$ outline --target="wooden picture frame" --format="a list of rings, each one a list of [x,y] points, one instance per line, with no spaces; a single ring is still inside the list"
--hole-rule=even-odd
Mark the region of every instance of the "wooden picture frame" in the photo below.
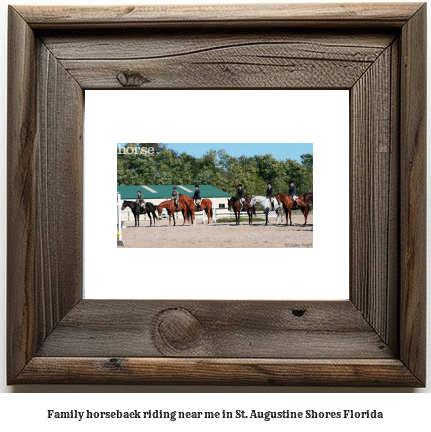
[[[7,324],[7,383],[85,383],[376,386],[425,386],[426,258],[426,3],[360,4],[312,4],[157,7],[9,7],[7,172]],[[83,127],[84,89],[241,88],[350,89],[350,299],[346,301],[219,301],[180,300],[104,301],[82,299],[83,263]]]

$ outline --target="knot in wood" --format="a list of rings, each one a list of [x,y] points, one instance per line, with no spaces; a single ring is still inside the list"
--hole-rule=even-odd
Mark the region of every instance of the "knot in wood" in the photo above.
[[[142,85],[150,82],[150,80],[144,77],[144,76],[137,72],[129,71],[124,71],[126,72],[122,72],[118,73],[116,77],[118,82],[124,87],[138,87],[142,86]]]
[[[306,310],[304,309],[293,309],[292,312],[293,315],[297,317],[301,317],[305,314]]]
[[[201,323],[188,310],[180,308],[175,309],[168,309],[161,312],[156,318],[156,330],[164,343],[170,348],[177,350],[183,350],[192,348],[199,344],[203,331]]]

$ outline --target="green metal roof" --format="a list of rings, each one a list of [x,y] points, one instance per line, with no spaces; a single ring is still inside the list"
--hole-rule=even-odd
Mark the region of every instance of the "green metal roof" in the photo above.
[[[191,197],[193,197],[195,190],[195,185],[139,185],[135,186],[117,186],[117,192],[121,194],[121,199],[136,199],[138,190],[140,190],[144,198],[150,200],[151,198],[156,199],[170,199],[174,186],[176,186],[179,193]],[[210,185],[199,185],[201,198],[229,198],[232,196],[223,191]]]

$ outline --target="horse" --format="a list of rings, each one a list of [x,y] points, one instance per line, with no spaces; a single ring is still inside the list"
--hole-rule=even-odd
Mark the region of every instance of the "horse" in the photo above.
[[[131,209],[135,219],[135,228],[137,224],[139,227],[139,216],[142,214],[148,214],[150,219],[150,226],[152,226],[152,220],[151,216],[153,216],[154,220],[154,227],[155,225],[156,216],[155,211],[155,206],[150,202],[145,203],[145,207],[141,207],[139,203],[137,202],[129,201],[125,200],[122,205],[122,210],[124,210],[127,206]]]
[[[248,198],[245,199],[245,209],[242,208],[242,205],[239,199],[240,198],[232,197],[228,200],[228,209],[230,212],[232,208],[233,209],[235,216],[236,221],[236,225],[240,225],[240,212],[245,210],[247,212],[249,220],[249,224],[252,224],[252,220],[253,214],[256,215],[256,211],[255,207],[250,205],[250,199]]]
[[[181,211],[183,218],[184,222],[183,225],[185,225],[187,218],[187,221],[191,223],[192,222],[191,217],[191,213],[188,209],[186,205],[181,203],[178,204],[178,210],[175,210],[175,204],[173,200],[168,200],[161,203],[157,206],[157,211],[160,218],[164,207],[165,208],[166,208],[168,213],[169,219],[169,224],[171,227],[171,216],[173,217],[174,225],[175,226],[176,226],[175,217],[175,211]]]
[[[313,203],[313,193],[307,193],[303,195],[304,199],[304,203],[306,203],[310,201]]]
[[[268,216],[271,209],[271,204],[270,199],[262,196],[252,196],[252,198],[250,202],[250,205],[254,207],[257,201],[257,203],[259,203],[264,212],[266,216],[266,221],[265,225],[269,225],[269,220]],[[274,211],[276,212],[277,216],[277,223],[279,219],[279,209],[283,208],[278,203],[274,198]],[[281,211],[281,223],[283,223],[283,211]]]
[[[179,203],[183,203],[187,206],[190,211],[192,215],[194,225],[196,224],[195,219],[195,211],[199,211],[197,207],[194,203],[194,200],[186,195],[180,194],[179,197]],[[201,199],[201,211],[205,211],[206,215],[208,218],[208,223],[209,225],[211,219],[213,216],[212,201],[209,199]]]
[[[288,225],[288,220],[290,217],[290,225],[293,225],[291,217],[291,211],[295,209],[294,207],[295,203],[292,197],[280,193],[276,193],[276,198],[279,205],[281,204],[283,205],[283,209],[286,214],[286,225]],[[307,219],[309,211],[309,204],[312,199],[312,194],[305,194],[298,197],[297,202],[298,206],[301,210],[305,218],[304,227],[307,223]]]

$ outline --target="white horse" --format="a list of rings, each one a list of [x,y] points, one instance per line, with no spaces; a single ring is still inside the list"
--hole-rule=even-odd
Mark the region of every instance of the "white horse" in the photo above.
[[[253,206],[257,203],[255,202],[259,203],[263,211],[266,216],[266,221],[265,225],[269,225],[269,221],[268,217],[269,211],[273,211],[272,208],[269,198],[268,198],[261,196],[252,196],[252,198],[250,202],[250,206]],[[279,221],[280,216],[279,213],[280,208],[281,210],[281,223],[283,223],[283,212],[282,205],[279,205],[276,199],[274,197],[274,211],[276,212],[277,216],[277,224]]]

